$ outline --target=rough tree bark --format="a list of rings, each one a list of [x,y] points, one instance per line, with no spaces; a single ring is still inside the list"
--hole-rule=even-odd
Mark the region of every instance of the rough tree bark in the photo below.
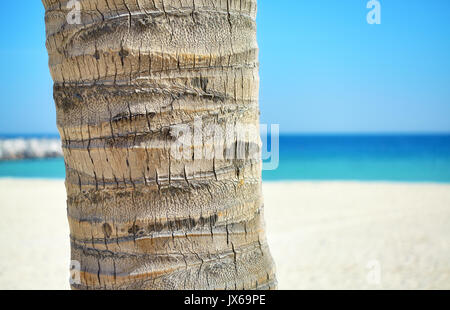
[[[223,129],[230,124],[258,125],[259,119],[258,96],[259,81],[256,35],[256,0],[80,0],[81,24],[68,23],[67,17],[74,8],[74,1],[58,0],[42,0],[46,10],[45,17],[50,70],[54,83],[54,97],[57,109],[57,123],[62,142],[66,167],[67,208],[69,221],[72,259],[81,263],[81,283],[72,284],[75,289],[263,289],[276,287],[273,263],[265,238],[261,189],[261,160],[257,158],[230,158],[222,154],[235,154],[240,146],[248,151],[253,146],[261,147],[259,137],[241,138],[237,135],[228,136],[224,143],[211,145],[211,140],[204,136],[193,140],[192,147],[181,147],[189,156],[175,159],[171,152],[178,138],[173,131],[174,125],[193,124],[196,118]],[[213,153],[212,158],[198,156],[208,151]]]

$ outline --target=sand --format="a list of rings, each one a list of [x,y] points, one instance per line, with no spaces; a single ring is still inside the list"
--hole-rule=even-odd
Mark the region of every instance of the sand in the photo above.
[[[280,289],[450,289],[450,185],[442,184],[330,182],[278,182],[264,184],[266,224],[269,242],[276,263]],[[64,181],[7,179],[0,179],[0,289],[68,289],[69,267],[69,233],[66,216]]]

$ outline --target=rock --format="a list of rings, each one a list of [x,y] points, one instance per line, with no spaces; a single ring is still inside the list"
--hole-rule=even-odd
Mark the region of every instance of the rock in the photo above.
[[[0,139],[0,160],[30,159],[37,158],[46,158],[59,157],[63,156],[60,139],[54,138],[37,139],[37,138],[28,139],[22,138],[16,138],[14,139]]]

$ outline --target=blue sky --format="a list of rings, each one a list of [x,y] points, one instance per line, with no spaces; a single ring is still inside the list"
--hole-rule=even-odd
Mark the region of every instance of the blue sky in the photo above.
[[[286,133],[311,133],[450,132],[450,0],[381,0],[381,25],[369,25],[366,21],[366,0],[259,0],[258,23],[258,39],[260,48],[261,76],[260,102],[261,106],[261,123],[280,123],[280,131]],[[0,134],[27,133],[56,133],[55,112],[52,96],[52,83],[48,72],[45,42],[44,13],[40,1],[12,1],[2,4],[3,12],[13,12],[13,14],[4,14],[0,20],[2,34],[0,38]]]

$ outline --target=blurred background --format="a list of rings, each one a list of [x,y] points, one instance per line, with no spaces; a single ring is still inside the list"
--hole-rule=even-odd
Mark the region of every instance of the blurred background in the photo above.
[[[263,171],[266,218],[269,242],[277,265],[280,289],[311,288],[372,288],[450,288],[450,53],[450,2],[446,0],[405,0],[389,1],[343,0],[284,0],[280,1],[258,0],[258,41],[260,49],[260,103],[262,124],[279,124],[279,148],[270,151],[280,153],[277,169]],[[21,14],[4,14],[0,21],[2,34],[0,38],[0,197],[0,288],[50,288],[63,289],[68,287],[69,244],[64,191],[64,163],[61,153],[45,45],[44,9],[40,1],[10,1],[3,4],[4,11]],[[366,5],[372,2],[380,3],[380,24],[369,24],[368,16],[375,7]]]

